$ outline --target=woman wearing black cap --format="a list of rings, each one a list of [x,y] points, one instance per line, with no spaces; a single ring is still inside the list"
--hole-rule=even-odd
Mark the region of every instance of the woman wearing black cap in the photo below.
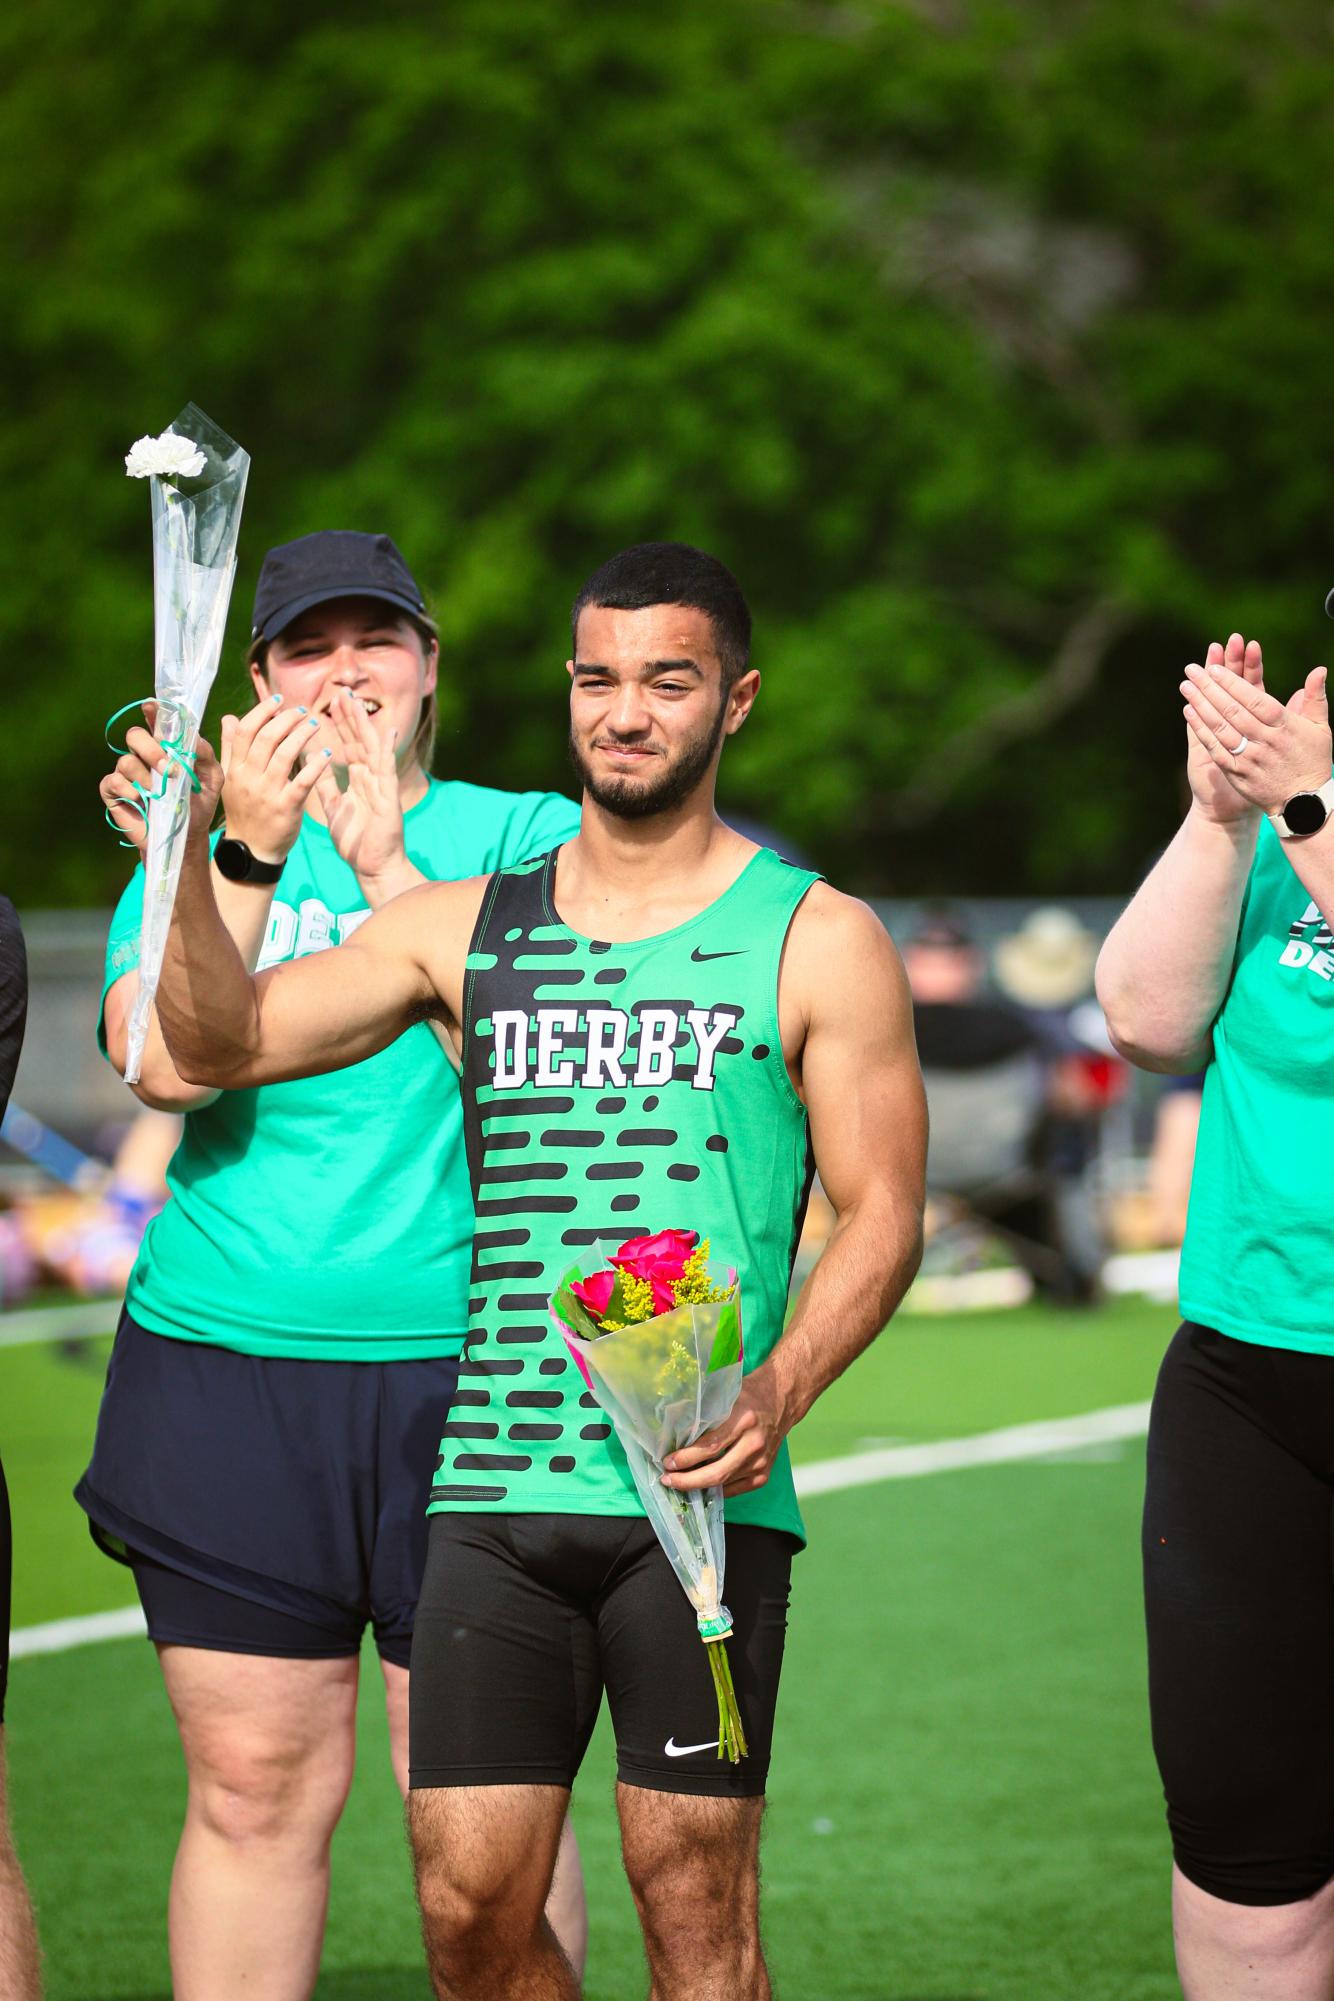
[[[131,1564],[181,1733],[191,1785],[169,1908],[175,1990],[195,2001],[299,2001],[315,1984],[327,1897],[329,1845],[352,1775],[358,1655],[368,1623],[381,1655],[396,1776],[406,1786],[407,1665],[425,1538],[424,1503],[466,1326],[472,1216],[455,1071],[426,1023],[371,1060],[330,1076],[217,1095],[182,1083],[153,1024],[137,1094],[150,1104],[186,1111],[185,1134],[168,1176],[173,1198],[147,1231],[113,1354],[92,1462],[77,1492],[101,1546]],[[269,552],[259,580],[248,663],[258,705],[222,723],[225,829],[213,852],[219,903],[239,948],[259,967],[337,946],[374,908],[424,879],[466,878],[547,850],[577,828],[578,808],[557,794],[517,795],[431,778],[438,643],[412,574],[387,536],[317,533]],[[102,1024],[106,1054],[121,1069],[135,987],[143,876],[137,869],[111,924]],[[142,840],[127,781],[147,774],[131,746],[101,789],[118,825]],[[581,1952],[582,1900],[573,1859],[574,1894],[552,1911],[568,1949]]]

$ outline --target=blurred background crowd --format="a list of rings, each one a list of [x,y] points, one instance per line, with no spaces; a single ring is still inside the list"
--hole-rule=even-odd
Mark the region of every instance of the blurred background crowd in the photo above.
[[[1036,905],[1014,922],[1014,903],[982,900],[966,904],[880,902],[879,909],[905,957],[931,1114],[929,1248],[914,1303],[956,1311],[1020,1303],[1035,1295],[1065,1306],[1092,1306],[1107,1287],[1171,1293],[1175,1249],[1184,1228],[1201,1079],[1149,1079],[1115,1056],[1091,988],[1100,933],[1064,904]],[[87,913],[32,920],[29,945],[35,1003],[17,1093],[0,1130],[0,1309],[64,1292],[92,1298],[122,1293],[145,1226],[167,1197],[166,1170],[180,1134],[178,1118],[136,1106],[77,1025],[97,1020],[104,915]],[[818,1254],[831,1218],[817,1185],[803,1242],[804,1267]],[[783,848],[782,835],[747,820],[747,830]]]

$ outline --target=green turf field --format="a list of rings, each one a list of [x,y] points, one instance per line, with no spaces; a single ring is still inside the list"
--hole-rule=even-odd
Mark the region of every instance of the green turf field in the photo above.
[[[780,2001],[1173,2001],[1166,1901],[1167,1854],[1145,1716],[1136,1548],[1143,1445],[1135,1441],[1070,1455],[855,1487],[806,1500],[811,1549],[798,1564],[765,1851],[766,1933]],[[14,1816],[47,1944],[50,2001],[168,2001],[162,1908],[183,1793],[180,1761],[148,1643],[126,1640],[15,1662],[8,1719]],[[1168,1309],[1121,1303],[1089,1318],[1027,1310],[898,1325],[816,1409],[794,1442],[799,1460],[823,1459],[890,1442],[952,1436],[1144,1399],[1173,1319]],[[93,1552],[68,1494],[90,1437],[106,1344],[0,1349],[0,1438],[17,1519],[16,1626],[128,1603],[127,1576]],[[361,1770],[336,1846],[332,1912],[320,1995],[326,2001],[401,2001],[426,1995],[398,1810],[368,1672]],[[609,1739],[601,1728],[574,1798],[592,1912],[589,2001],[630,2001],[645,1988],[636,1930],[618,1862]]]

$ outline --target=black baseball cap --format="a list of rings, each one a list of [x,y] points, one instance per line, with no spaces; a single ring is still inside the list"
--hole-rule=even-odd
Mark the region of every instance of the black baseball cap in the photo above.
[[[379,599],[415,617],[426,617],[423,596],[391,537],[354,531],[317,531],[267,551],[255,591],[251,643],[272,640],[303,612],[330,599],[355,596]]]
[[[975,948],[975,939],[963,919],[949,910],[936,907],[922,911],[915,926],[905,941],[907,945],[937,950],[970,951]]]

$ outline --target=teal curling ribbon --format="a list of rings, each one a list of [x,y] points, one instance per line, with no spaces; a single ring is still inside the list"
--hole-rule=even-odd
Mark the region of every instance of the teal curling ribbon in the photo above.
[[[195,770],[195,752],[184,750],[185,734],[183,729],[179,735],[159,740],[160,746],[167,755],[168,763],[161,776],[159,785],[151,791],[135,780],[127,780],[140,797],[119,802],[138,811],[147,825],[148,806],[165,795],[173,761],[184,771],[193,792],[201,790]],[[121,717],[133,711],[142,711],[145,701],[159,699],[155,696],[130,701],[111,715],[104,724],[104,738],[110,751],[120,756],[124,748],[111,741],[109,732]],[[112,808],[104,809],[104,817],[113,831],[120,832],[112,816]],[[120,846],[137,850],[136,843],[121,839]]]

